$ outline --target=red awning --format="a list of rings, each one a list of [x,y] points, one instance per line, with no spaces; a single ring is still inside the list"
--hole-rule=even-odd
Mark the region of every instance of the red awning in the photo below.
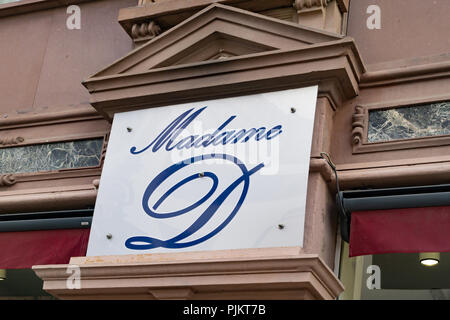
[[[365,255],[389,253],[445,252],[450,252],[450,207],[436,207],[414,208],[352,212],[351,217],[350,244],[350,257]]]
[[[46,230],[34,231],[12,232],[0,232],[0,269],[19,269],[30,268],[34,265],[63,264],[68,264],[71,257],[82,256],[86,255],[90,229],[63,229],[61,230]]]

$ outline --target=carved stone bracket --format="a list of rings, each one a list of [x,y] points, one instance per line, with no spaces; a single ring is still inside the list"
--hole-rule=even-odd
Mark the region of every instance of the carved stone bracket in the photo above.
[[[331,168],[330,166],[325,159],[311,159],[310,162],[310,172],[315,172],[320,173],[323,179],[328,183],[330,183],[330,187],[334,187],[334,183],[335,179],[334,173]]]
[[[298,17],[298,23],[310,27],[321,29],[339,34],[343,32],[342,31],[344,20],[344,15],[348,10],[348,0],[295,0],[293,4],[294,9],[297,11]]]
[[[355,111],[352,117],[352,139],[353,145],[358,145],[362,144],[364,132],[364,108],[361,106],[355,106]]]
[[[154,4],[155,2],[159,2],[162,0],[139,0],[138,3],[139,6],[143,6],[149,4]]]
[[[8,187],[13,185],[17,182],[15,178],[12,174],[8,174],[6,175],[1,175],[0,178],[0,187]]]
[[[0,145],[6,146],[9,145],[13,145],[21,143],[25,141],[26,140],[22,137],[17,137],[13,138],[0,138]]]
[[[322,9],[328,5],[329,3],[333,1],[334,0],[295,0],[294,5],[293,3],[294,8],[298,10],[298,13],[301,13],[305,11],[310,11],[315,10]]]
[[[92,183],[97,191],[98,187],[99,189],[100,179],[94,179],[92,182]]]
[[[133,41],[137,44],[148,41],[154,38],[159,35],[162,31],[160,26],[156,23],[153,21],[149,22],[136,23],[132,25],[131,34]]]

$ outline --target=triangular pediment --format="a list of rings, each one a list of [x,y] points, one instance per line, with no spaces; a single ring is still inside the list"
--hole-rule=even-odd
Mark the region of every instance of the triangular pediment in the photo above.
[[[88,89],[91,95],[91,105],[107,119],[111,121],[115,113],[161,106],[269,91],[315,85],[319,85],[319,94],[328,98],[334,107],[358,94],[358,83],[365,68],[353,39],[240,9],[218,4],[213,4],[151,40],[84,81],[83,85]]]
[[[307,27],[228,6],[217,4],[213,4],[181,23],[138,48],[91,77],[88,81],[102,77],[144,73],[154,69],[197,63],[205,61],[229,59],[253,55],[265,52],[297,49],[324,42],[342,40],[341,36]]]
[[[154,68],[172,66],[212,60],[225,59],[231,57],[269,51],[278,49],[268,45],[240,38],[221,32],[214,32],[205,38],[197,42],[186,48],[179,53],[165,59],[160,63],[152,67]]]

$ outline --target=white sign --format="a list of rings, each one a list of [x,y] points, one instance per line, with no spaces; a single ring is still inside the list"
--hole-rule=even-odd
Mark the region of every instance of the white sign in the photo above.
[[[87,256],[125,254],[275,247],[303,246],[304,219],[311,144],[318,87],[312,87],[148,109],[115,114],[96,203]]]

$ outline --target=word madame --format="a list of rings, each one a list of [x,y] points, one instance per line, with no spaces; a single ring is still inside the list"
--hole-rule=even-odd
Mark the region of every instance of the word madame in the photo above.
[[[225,129],[237,116],[231,116],[225,121],[211,134],[206,134],[202,136],[196,135],[192,135],[184,138],[177,141],[178,136],[208,107],[204,107],[196,111],[193,108],[183,113],[174,120],[148,145],[144,148],[138,151],[134,145],[129,151],[133,154],[139,154],[151,148],[152,152],[156,152],[164,146],[166,151],[170,151],[176,148],[176,150],[205,147],[211,145],[216,146],[220,144],[224,145],[228,144],[245,143],[253,138],[257,141],[264,140],[270,140],[276,137],[282,133],[282,126],[278,125],[268,130],[264,127],[224,131]]]

